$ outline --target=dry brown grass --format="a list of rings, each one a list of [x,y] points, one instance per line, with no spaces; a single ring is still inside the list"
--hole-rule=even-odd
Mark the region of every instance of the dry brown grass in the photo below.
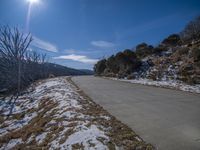
[[[73,144],[72,146],[72,150],[84,150],[84,148],[83,144],[75,143],[77,144]]]
[[[36,144],[35,146],[29,145],[27,142],[27,141],[32,135],[35,136],[36,136],[44,132],[46,128],[45,125],[52,120],[52,114],[48,114],[45,112],[49,111],[58,105],[58,104],[51,100],[47,98],[44,98],[40,103],[38,109],[32,109],[27,112],[28,113],[36,111],[38,114],[36,117],[32,118],[32,119],[28,124],[17,130],[12,131],[5,135],[0,137],[0,144],[7,143],[12,139],[16,139],[21,138],[23,142],[27,143],[25,144],[19,144],[14,147],[14,149],[20,149],[24,147],[34,148],[35,147],[39,148],[33,139],[32,143]],[[26,112],[19,114],[14,114],[12,117],[12,118],[17,119],[22,119],[25,115]],[[38,112],[39,110],[41,112]]]

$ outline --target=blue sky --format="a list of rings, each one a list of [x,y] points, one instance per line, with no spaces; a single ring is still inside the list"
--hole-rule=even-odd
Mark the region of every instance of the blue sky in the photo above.
[[[32,4],[31,11],[30,20],[28,28],[26,23],[29,4],[26,0],[0,0],[0,25],[4,25],[17,26],[23,31],[29,30],[34,37],[34,41],[32,44],[32,48],[48,54],[50,61],[70,67],[79,68],[91,69],[97,60],[111,55],[127,48],[132,48],[142,42],[147,42],[148,44],[157,45],[164,38],[170,34],[180,32],[188,22],[198,15],[200,15],[200,0],[40,0],[40,2],[36,4]]]

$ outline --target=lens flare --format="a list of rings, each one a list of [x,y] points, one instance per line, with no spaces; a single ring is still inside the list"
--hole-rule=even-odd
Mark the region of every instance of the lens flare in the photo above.
[[[31,10],[31,4],[30,2],[28,9],[26,20],[26,23],[25,32],[29,32],[29,26],[30,22]]]
[[[27,0],[28,2],[33,3],[38,3],[40,1],[38,0]]]
[[[40,2],[40,0],[27,0],[27,2],[29,2],[28,10],[26,19],[26,23],[25,32],[29,32],[29,28],[31,13],[31,9],[33,4],[36,4]]]

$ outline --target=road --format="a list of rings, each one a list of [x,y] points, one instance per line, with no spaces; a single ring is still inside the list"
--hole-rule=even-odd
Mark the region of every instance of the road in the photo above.
[[[200,150],[200,95],[191,93],[167,89],[136,84],[127,83],[119,81],[115,81],[91,76],[78,76],[71,79],[89,96],[97,103],[104,107],[108,111],[117,118],[130,127],[139,135],[146,141],[154,145],[157,149],[162,150]]]

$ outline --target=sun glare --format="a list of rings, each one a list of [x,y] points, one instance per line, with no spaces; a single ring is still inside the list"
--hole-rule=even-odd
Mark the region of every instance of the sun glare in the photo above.
[[[26,0],[30,3],[38,3],[40,1],[38,0]]]

